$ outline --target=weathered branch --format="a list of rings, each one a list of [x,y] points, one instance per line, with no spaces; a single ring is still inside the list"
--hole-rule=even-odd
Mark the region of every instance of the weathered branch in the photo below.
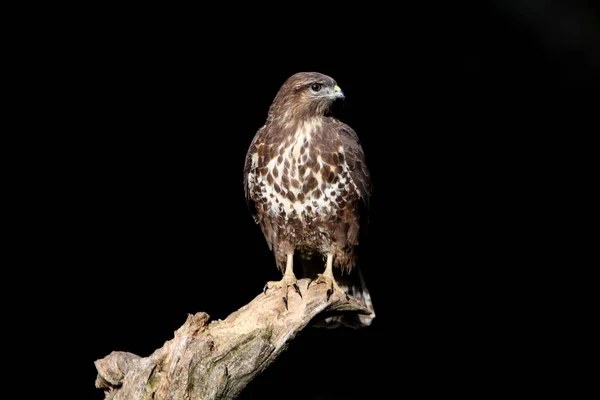
[[[200,400],[211,399],[234,399],[251,380],[267,368],[281,353],[292,339],[317,316],[323,317],[331,312],[341,312],[369,314],[368,310],[354,298],[345,296],[341,291],[335,291],[327,301],[326,285],[313,283],[307,290],[308,278],[297,281],[302,291],[302,298],[290,288],[287,311],[282,300],[283,289],[271,289],[266,295],[261,293],[249,303],[231,314],[226,319],[209,322],[208,314],[201,312],[188,316],[187,320],[175,333],[174,337],[148,357],[143,358],[128,352],[113,352],[102,359],[95,361],[97,372],[96,387],[106,389],[107,397],[113,400],[178,399]]]

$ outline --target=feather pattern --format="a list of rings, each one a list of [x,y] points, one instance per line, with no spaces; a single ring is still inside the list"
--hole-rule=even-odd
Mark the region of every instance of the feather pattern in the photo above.
[[[314,72],[294,74],[282,85],[269,109],[266,123],[256,133],[247,151],[244,167],[244,192],[252,216],[261,229],[269,247],[274,253],[277,267],[284,273],[286,266],[287,255],[293,253],[299,260],[311,260],[315,254],[321,258],[332,253],[335,270],[349,274],[358,268],[356,248],[358,244],[361,218],[360,203],[368,206],[371,193],[371,180],[359,138],[353,129],[330,114],[331,105],[336,98],[343,98],[343,94],[332,77]],[[362,279],[356,280],[347,288],[372,309],[370,296]],[[368,325],[371,320],[365,321],[361,325]]]

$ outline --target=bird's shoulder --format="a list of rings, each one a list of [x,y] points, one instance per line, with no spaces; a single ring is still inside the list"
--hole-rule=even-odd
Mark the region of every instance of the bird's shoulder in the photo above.
[[[333,118],[329,118],[328,121],[329,131],[337,137],[341,142],[342,146],[346,149],[361,149],[361,146],[359,138],[356,132],[352,127],[338,119]]]

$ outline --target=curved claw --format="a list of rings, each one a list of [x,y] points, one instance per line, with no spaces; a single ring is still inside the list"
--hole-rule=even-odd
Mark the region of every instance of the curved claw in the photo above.
[[[344,293],[347,301],[349,301],[349,297],[348,292],[345,291]]]
[[[302,299],[303,297],[297,284],[295,282],[293,285],[294,290],[299,294]]]
[[[263,293],[266,295],[267,290],[269,287],[267,282],[263,288]]]
[[[332,289],[330,288],[328,288],[327,291],[327,301],[329,301],[329,299],[332,293]]]
[[[284,297],[282,297],[282,299],[284,303],[286,310],[288,310],[288,304],[287,299],[284,295]]]

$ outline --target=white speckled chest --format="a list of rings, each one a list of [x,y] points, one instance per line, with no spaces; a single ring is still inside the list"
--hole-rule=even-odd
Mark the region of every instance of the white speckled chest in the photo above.
[[[297,221],[309,226],[311,221],[323,219],[335,220],[348,203],[357,199],[357,189],[351,178],[345,159],[344,149],[338,137],[326,136],[319,119],[300,124],[296,130],[281,142],[267,142],[258,144],[258,151],[252,157],[252,166],[248,177],[251,189],[251,195],[258,207],[262,207],[262,211],[278,217],[298,230]]]

